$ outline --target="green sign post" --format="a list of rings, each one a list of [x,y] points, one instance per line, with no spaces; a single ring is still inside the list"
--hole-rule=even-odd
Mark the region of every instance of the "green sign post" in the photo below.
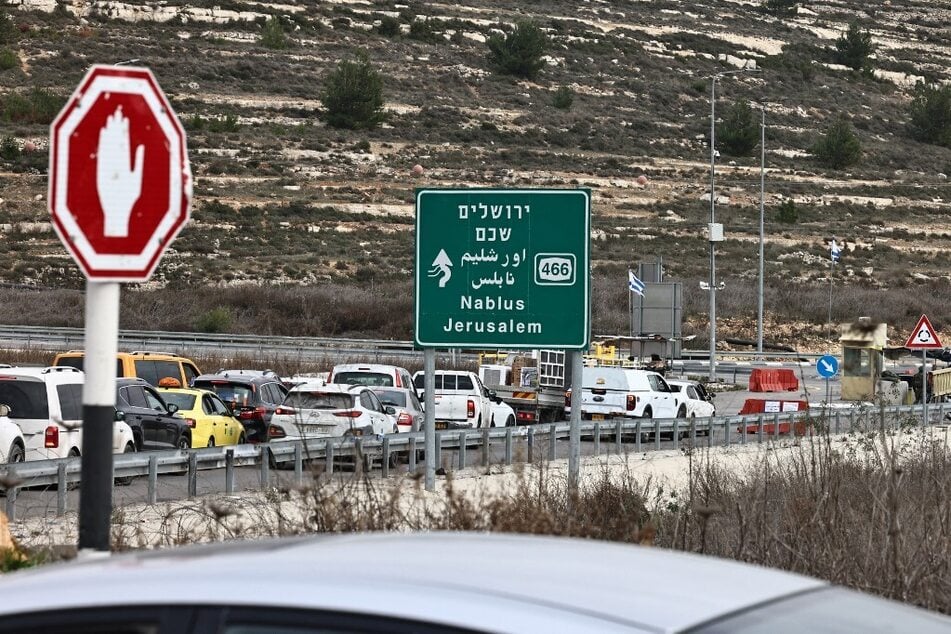
[[[587,349],[589,340],[590,191],[581,189],[466,189],[458,190],[422,189],[416,191],[416,264],[415,343],[423,348],[544,348]]]

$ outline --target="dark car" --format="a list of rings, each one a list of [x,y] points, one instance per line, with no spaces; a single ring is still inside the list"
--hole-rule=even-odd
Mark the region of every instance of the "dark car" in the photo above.
[[[132,430],[137,451],[178,448],[187,449],[191,447],[191,429],[185,419],[176,415],[178,408],[175,404],[167,404],[156,390],[145,380],[137,378],[117,378],[117,394],[116,403],[117,417],[125,421]]]
[[[247,441],[254,443],[267,441],[267,429],[274,411],[283,402],[288,390],[275,373],[244,370],[235,370],[201,375],[195,378],[192,387],[212,390],[230,407],[233,413],[243,423]]]

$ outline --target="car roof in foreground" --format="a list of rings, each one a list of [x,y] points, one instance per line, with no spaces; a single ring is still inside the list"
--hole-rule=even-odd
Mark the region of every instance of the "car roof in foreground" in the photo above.
[[[392,616],[498,632],[537,631],[673,631],[696,625],[734,611],[796,593],[826,587],[825,582],[751,565],[654,548],[590,540],[514,535],[434,532],[409,534],[386,533],[241,542],[136,553],[37,568],[0,577],[0,615],[95,606],[170,604],[222,604],[255,588],[246,606],[323,609]]]

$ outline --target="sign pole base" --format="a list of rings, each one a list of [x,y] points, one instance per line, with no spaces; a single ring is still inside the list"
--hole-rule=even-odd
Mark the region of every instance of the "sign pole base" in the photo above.
[[[115,419],[115,398],[116,394],[115,371],[117,348],[120,285],[116,282],[100,282],[88,281],[86,296],[85,345],[83,400],[83,426],[81,478],[79,509],[79,534],[78,547],[80,552],[87,550],[108,552],[110,548],[110,529],[112,504],[113,466],[112,436]]]

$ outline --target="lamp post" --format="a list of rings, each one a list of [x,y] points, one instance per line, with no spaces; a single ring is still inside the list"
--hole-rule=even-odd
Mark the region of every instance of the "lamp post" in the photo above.
[[[763,343],[764,297],[764,243],[765,239],[764,228],[765,184],[765,114],[766,108],[765,104],[761,104],[761,174],[759,232],[759,277],[758,300],[757,347],[757,351],[761,361],[763,352]]]
[[[731,71],[724,71],[711,75],[711,111],[710,134],[710,222],[708,226],[708,237],[710,244],[710,279],[709,283],[710,303],[709,311],[710,329],[709,373],[708,381],[716,382],[716,292],[718,288],[716,278],[716,242],[723,242],[723,226],[715,221],[716,204],[715,183],[715,161],[716,157],[715,140],[715,88],[717,80],[725,76],[746,72],[758,72],[756,68],[744,68]]]

